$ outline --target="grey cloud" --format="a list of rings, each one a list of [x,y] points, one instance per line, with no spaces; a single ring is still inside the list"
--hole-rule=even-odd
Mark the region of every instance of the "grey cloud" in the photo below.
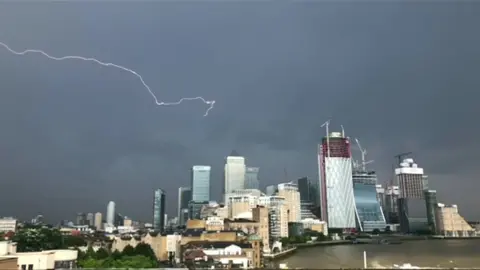
[[[415,151],[415,157],[431,177],[430,183],[446,201],[457,202],[468,217],[477,218],[474,190],[480,188],[475,180],[478,130],[474,116],[479,114],[476,90],[480,85],[478,75],[480,38],[477,34],[479,3],[337,3],[317,2],[195,3],[152,2],[134,3],[0,3],[0,40],[17,49],[40,48],[57,55],[77,54],[96,57],[130,67],[141,73],[160,99],[170,101],[186,96],[203,96],[218,102],[208,118],[201,117],[206,107],[198,102],[189,102],[176,107],[158,107],[136,78],[127,73],[80,62],[53,62],[37,55],[22,57],[13,56],[0,48],[0,177],[2,184],[0,203],[14,206],[0,211],[0,215],[18,215],[24,219],[41,211],[53,219],[70,218],[78,211],[104,211],[109,200],[116,200],[121,213],[143,220],[150,220],[152,189],[159,187],[167,189],[169,213],[174,214],[177,187],[189,183],[188,168],[195,164],[213,165],[212,193],[219,198],[224,157],[234,148],[247,157],[249,164],[261,167],[262,186],[305,175],[317,178],[316,145],[325,132],[319,127],[328,117],[332,119],[332,131],[343,125],[350,136],[359,138],[380,174],[381,182],[390,179],[393,155],[405,151]]]

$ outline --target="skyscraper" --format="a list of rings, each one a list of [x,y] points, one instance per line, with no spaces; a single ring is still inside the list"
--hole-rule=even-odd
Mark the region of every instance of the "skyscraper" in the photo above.
[[[425,183],[424,170],[417,165],[412,158],[407,158],[399,165],[400,167],[395,169],[396,178],[399,185],[399,192],[398,207],[400,226],[400,230],[405,233],[411,233],[428,230],[429,226],[427,214],[427,206],[425,200],[425,194],[424,189]]]
[[[86,214],[84,213],[77,213],[76,224],[77,225],[88,225],[87,222]]]
[[[115,222],[115,215],[116,217],[115,208],[115,202],[111,201],[110,201],[107,206],[106,223],[111,226],[114,226]]]
[[[309,202],[313,203],[312,199],[311,188],[311,184],[308,178],[307,177],[303,177],[297,180],[298,186],[298,190],[300,193],[300,197],[302,202]]]
[[[98,229],[98,231],[102,229],[102,213],[98,212],[97,212],[94,217],[94,224],[97,231]]]
[[[259,180],[258,176],[259,172],[259,168],[257,167],[246,167],[245,182],[245,189],[259,189]]]
[[[355,205],[355,212],[357,220],[357,227],[362,231],[370,232],[376,229],[379,230],[384,230],[386,226],[386,222],[384,214],[377,196],[377,189],[376,185],[377,181],[377,174],[373,171],[354,170],[353,174],[353,178]]]
[[[278,185],[278,196],[285,198],[286,205],[288,213],[288,222],[299,222],[301,219],[301,206],[300,193],[298,192],[298,188],[296,184],[290,183],[283,183]]]
[[[246,169],[245,162],[245,158],[240,156],[236,151],[232,151],[232,153],[226,158],[226,162],[224,170],[225,175],[224,176],[224,194],[228,194],[235,190],[245,189],[245,175]]]
[[[210,184],[211,166],[193,166],[191,170],[191,196],[193,201],[210,201]]]
[[[159,230],[157,231],[163,232],[165,221],[164,222],[165,214],[165,197],[166,195],[164,190],[162,189],[158,189],[154,192],[153,213],[153,226],[154,230]]]
[[[330,228],[352,229],[356,227],[355,218],[355,203],[353,191],[351,155],[349,139],[345,137],[343,133],[333,132],[323,138],[322,143],[319,147],[318,152],[318,157],[320,176],[320,181],[321,215],[323,220],[327,222]]]
[[[427,178],[424,176],[424,172],[423,168],[419,168],[413,159],[409,158],[404,160],[400,165],[400,168],[396,168],[395,171],[397,182],[399,184],[400,198],[415,198],[424,199],[424,187],[427,182]]]
[[[178,210],[177,208],[178,215],[179,225],[183,225],[186,221],[184,212],[187,211],[187,218],[188,216],[188,204],[190,200],[191,202],[192,197],[191,192],[191,188],[189,187],[180,187],[178,193]]]
[[[87,223],[90,226],[94,226],[94,214],[92,213],[88,213],[86,217]]]

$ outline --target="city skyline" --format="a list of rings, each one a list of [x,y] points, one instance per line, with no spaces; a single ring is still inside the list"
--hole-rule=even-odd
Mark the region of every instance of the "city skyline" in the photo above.
[[[52,3],[32,4],[1,3],[0,10],[1,40],[18,49],[39,48],[57,55],[81,54],[132,67],[142,74],[162,100],[175,100],[180,97],[204,95],[216,100],[215,109],[206,117],[202,116],[206,108],[197,102],[174,107],[156,107],[139,82],[124,73],[77,62],[53,62],[38,56],[16,57],[0,49],[0,119],[1,179],[0,204],[9,206],[0,215],[29,219],[40,214],[53,221],[75,216],[79,212],[105,213],[108,201],[115,201],[118,211],[139,220],[151,220],[153,191],[158,188],[165,189],[168,216],[175,216],[178,188],[190,185],[189,169],[196,164],[211,165],[211,198],[220,198],[223,178],[224,158],[235,148],[248,159],[248,163],[261,168],[261,188],[301,177],[318,178],[316,147],[325,133],[320,124],[332,118],[331,130],[339,130],[342,124],[348,135],[359,138],[375,162],[369,166],[377,172],[379,184],[393,178],[392,166],[398,153],[413,151],[413,157],[428,173],[431,188],[436,190],[442,202],[458,204],[466,218],[479,220],[475,191],[480,188],[475,163],[480,144],[475,139],[478,129],[468,121],[478,113],[475,89],[480,86],[474,67],[480,63],[477,54],[480,43],[475,26],[480,23],[477,13],[480,9],[477,3],[462,3],[453,9],[447,2],[430,9],[428,3],[391,4],[381,5],[367,3],[340,5],[322,2],[293,4],[281,3],[196,4],[134,3],[118,4],[114,13],[108,3],[85,2],[56,5]]]

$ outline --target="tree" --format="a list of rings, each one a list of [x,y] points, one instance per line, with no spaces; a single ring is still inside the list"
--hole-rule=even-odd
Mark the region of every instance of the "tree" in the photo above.
[[[145,243],[139,243],[134,249],[134,254],[136,255],[140,255],[144,256],[153,260],[157,260],[157,258],[153,250],[149,244]]]
[[[114,260],[118,260],[122,258],[122,253],[117,250],[115,250],[111,255],[111,256]]]
[[[376,228],[374,230],[373,228],[372,234],[376,235],[380,234],[380,230]]]
[[[96,252],[95,255],[95,259],[99,260],[108,258],[110,255],[107,250],[103,248],[99,248]]]
[[[83,237],[78,236],[68,235],[69,236],[64,236],[63,242],[64,240],[64,246],[68,248],[69,247],[77,247],[86,246],[87,244],[87,243]]]
[[[96,253],[93,248],[92,246],[89,246],[87,250],[86,251],[85,257],[88,258],[96,259]]]
[[[127,245],[123,250],[122,252],[122,256],[133,256],[135,255],[135,251],[133,247],[131,245]]]

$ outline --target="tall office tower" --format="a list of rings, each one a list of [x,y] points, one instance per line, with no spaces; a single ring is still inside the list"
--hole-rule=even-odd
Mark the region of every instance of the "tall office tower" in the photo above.
[[[98,229],[98,231],[102,230],[102,213],[98,212],[97,212],[94,217],[94,225],[97,231]]]
[[[428,190],[429,186],[428,175],[424,175],[423,174],[422,179],[423,190]]]
[[[259,172],[259,168],[257,167],[246,167],[245,182],[245,189],[259,189],[259,178],[258,176]]]
[[[178,193],[178,205],[177,214],[179,221],[179,225],[185,225],[185,223],[188,219],[188,204],[192,199],[192,195],[191,188],[189,187],[180,187]],[[185,210],[186,212],[187,219],[183,218],[185,217]]]
[[[424,193],[426,204],[427,215],[427,219],[429,226],[430,231],[435,234],[436,232],[437,234],[436,215],[435,217],[436,212],[435,210],[437,206],[438,203],[436,194],[436,190],[425,190]]]
[[[382,232],[386,227],[386,220],[384,214],[377,196],[377,177],[375,171],[366,171],[362,169],[360,170],[354,170],[352,176],[353,180],[355,204],[355,212],[357,220],[357,227],[362,231],[370,232],[376,229]]]
[[[114,226],[115,222],[115,215],[116,217],[115,208],[115,203],[116,202],[110,201],[107,206],[106,223],[111,226]]]
[[[349,139],[345,137],[343,133],[333,132],[323,138],[322,143],[319,147],[318,152],[318,157],[320,176],[320,190],[321,216],[323,220],[327,222],[329,228],[352,229],[356,228],[355,215],[355,203],[353,191],[351,154]]]
[[[298,186],[298,190],[300,193],[300,198],[302,202],[312,202],[311,185],[311,184],[308,178],[307,177],[303,177],[297,180]]]
[[[400,230],[405,233],[412,233],[420,231],[424,231],[429,229],[424,189],[424,170],[417,165],[412,158],[407,158],[399,165],[400,167],[395,169],[396,178],[399,185],[399,193],[398,206],[399,212]]]
[[[94,214],[92,213],[88,213],[86,217],[87,223],[90,226],[94,226]]]
[[[298,192],[298,188],[296,184],[290,183],[284,183],[278,185],[278,196],[284,197],[287,206],[288,216],[288,222],[299,222],[301,219],[301,208],[300,193]]]
[[[77,213],[76,221],[76,225],[87,225],[87,221],[86,214],[84,213]]]
[[[376,187],[377,201],[379,202],[383,212],[386,214],[385,201],[385,189],[381,184],[377,184]]]
[[[210,182],[211,166],[193,166],[191,170],[191,189],[192,199],[190,200],[197,201],[210,201]]]
[[[389,224],[399,224],[398,209],[398,201],[400,192],[399,191],[399,187],[397,186],[388,186],[385,193],[385,209],[386,219]]]
[[[245,158],[240,156],[236,151],[232,151],[232,153],[226,158],[226,162],[224,170],[224,195],[230,193],[231,193],[235,190],[240,190],[245,188],[245,175],[246,169],[245,162]]]
[[[306,176],[297,180],[299,192],[300,192],[301,206],[301,219],[311,218],[316,219],[320,217],[320,210],[318,198],[318,192],[319,194],[318,188],[315,183],[311,181]]]
[[[277,190],[277,185],[270,185],[266,187],[266,195],[268,196],[272,196],[276,194]]]
[[[413,198],[424,199],[424,172],[423,168],[419,168],[413,159],[409,158],[404,160],[400,165],[400,168],[396,168],[395,171],[397,182],[399,184],[400,198]]]
[[[165,214],[165,199],[166,195],[164,190],[162,189],[156,189],[154,193],[153,212],[153,228],[158,231],[163,232],[165,221],[164,222]]]

